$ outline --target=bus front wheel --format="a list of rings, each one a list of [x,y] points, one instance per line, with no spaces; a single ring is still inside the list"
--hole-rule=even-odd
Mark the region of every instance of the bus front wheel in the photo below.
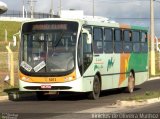
[[[90,92],[88,96],[89,99],[95,100],[99,98],[101,89],[100,81],[98,76],[96,75],[95,75],[93,83],[93,91]]]
[[[134,76],[132,72],[130,72],[128,80],[128,92],[131,93],[134,91],[135,84],[135,80]]]

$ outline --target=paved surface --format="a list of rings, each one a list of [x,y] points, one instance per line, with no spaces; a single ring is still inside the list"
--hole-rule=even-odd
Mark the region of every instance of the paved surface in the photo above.
[[[134,107],[133,109],[133,107],[126,109],[128,110],[119,111],[121,114],[122,112],[125,113],[123,112],[128,113],[160,113],[160,103],[155,103],[153,104],[148,105],[137,107],[139,108]]]
[[[154,80],[152,81],[148,81],[141,85],[136,87],[135,92],[132,94],[124,93],[124,91],[122,90],[111,90],[103,92],[102,92],[101,96],[99,100],[88,100],[86,96],[83,94],[67,94],[59,96],[51,96],[48,100],[42,101],[38,101],[35,96],[29,97],[25,99],[21,99],[21,101],[8,101],[0,102],[0,112],[4,114],[6,113],[10,113],[19,114],[20,119],[26,118],[39,119],[44,119],[48,118],[49,119],[54,117],[55,118],[61,118],[63,115],[67,117],[66,114],[70,116],[71,115],[70,119],[74,119],[76,115],[72,113],[84,113],[85,111],[83,110],[93,109],[93,113],[97,108],[99,108],[107,105],[106,112],[111,109],[109,108],[115,108],[109,106],[116,102],[116,100],[121,100],[127,98],[125,97],[130,97],[136,94],[140,94],[145,92],[146,91],[152,91],[156,90],[160,91],[160,80]],[[86,118],[92,118],[93,114],[83,114]],[[78,115],[78,117],[83,117],[82,114],[79,114]]]

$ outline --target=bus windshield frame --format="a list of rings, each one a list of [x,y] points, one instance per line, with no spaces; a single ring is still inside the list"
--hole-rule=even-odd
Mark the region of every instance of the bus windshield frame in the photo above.
[[[22,27],[21,41],[20,52],[20,63],[19,61],[20,71],[23,73],[30,76],[49,76],[47,77],[60,75],[66,75],[70,73],[75,69],[76,52],[76,47],[78,32],[78,26],[79,28],[78,22],[66,21],[40,21],[38,22],[32,22],[24,23]]]

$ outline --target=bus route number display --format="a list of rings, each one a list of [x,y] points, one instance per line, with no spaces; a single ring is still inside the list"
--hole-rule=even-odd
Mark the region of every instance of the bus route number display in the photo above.
[[[67,30],[67,24],[36,24],[32,26],[32,30]]]

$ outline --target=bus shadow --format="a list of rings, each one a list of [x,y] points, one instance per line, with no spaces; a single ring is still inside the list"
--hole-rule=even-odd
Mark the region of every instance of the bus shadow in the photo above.
[[[17,96],[13,95],[7,95],[9,96],[9,100],[14,101],[74,101],[85,100],[89,100],[87,94],[88,93],[82,93],[66,92],[62,92],[58,95],[52,94],[48,95],[48,98],[42,100],[38,100],[36,96],[36,93],[32,93],[24,95],[21,95],[23,94]],[[127,96],[126,95],[130,96],[128,92],[123,88],[119,88],[121,89],[114,89],[103,91],[101,93],[100,98],[106,97],[111,98],[112,96],[117,97],[117,95],[119,95],[123,94],[122,98],[123,97]],[[133,95],[135,93],[137,93],[135,92],[141,89],[139,88],[135,88],[134,91]],[[18,98],[15,98],[16,97]]]
[[[36,97],[36,93],[21,95],[23,94],[16,95],[18,94],[8,94],[8,99],[11,101],[71,101],[86,100],[87,98],[87,97],[85,93],[74,93],[70,92],[72,93],[66,92],[68,93],[63,93],[58,95],[52,94],[48,95],[47,98],[42,99],[40,100]]]
[[[117,88],[119,89],[114,89],[106,90],[101,92],[101,97],[112,96],[113,95],[114,96],[118,95],[123,94],[125,95],[130,94],[127,90],[127,88]],[[140,90],[141,90],[141,88],[137,88],[137,86],[134,90],[133,94]]]
[[[86,93],[78,93],[70,92],[72,93],[68,92],[63,92],[65,93],[60,93],[60,94],[56,96],[54,95],[50,95],[49,101],[73,101],[86,100],[87,98],[87,97]]]

